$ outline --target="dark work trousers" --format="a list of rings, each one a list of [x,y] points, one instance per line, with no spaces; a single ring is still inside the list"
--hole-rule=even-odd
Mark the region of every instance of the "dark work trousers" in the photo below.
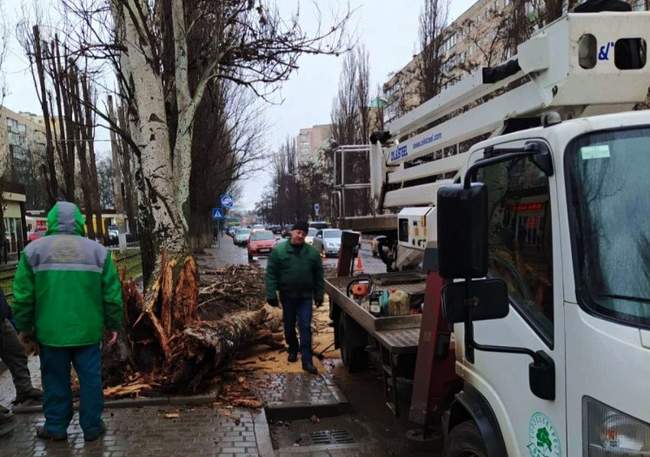
[[[303,366],[308,365],[312,365],[312,337],[311,332],[312,310],[312,298],[283,298],[282,302],[285,339],[289,348],[289,353],[297,353],[300,349]],[[296,322],[297,322],[300,335],[300,343],[299,345],[296,333]]]
[[[40,350],[42,381],[44,393],[43,398],[43,408],[46,421],[45,428],[50,434],[61,435],[65,434],[73,415],[73,410],[70,373],[72,363],[79,378],[80,388],[80,402],[79,421],[85,436],[89,436],[100,432],[103,425],[101,417],[103,409],[103,397],[101,371],[101,352],[99,344],[86,346],[68,347],[55,347],[41,345]]]
[[[32,384],[28,367],[28,359],[25,353],[24,348],[18,338],[17,332],[9,320],[5,318],[0,318],[0,358],[10,370],[17,395],[18,396],[28,393],[32,388]]]

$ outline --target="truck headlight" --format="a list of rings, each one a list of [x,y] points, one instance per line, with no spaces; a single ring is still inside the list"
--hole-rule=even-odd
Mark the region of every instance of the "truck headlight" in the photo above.
[[[650,425],[644,422],[623,413],[593,399],[585,396],[583,402],[583,425],[584,449],[583,456],[588,457],[625,457],[650,456]]]

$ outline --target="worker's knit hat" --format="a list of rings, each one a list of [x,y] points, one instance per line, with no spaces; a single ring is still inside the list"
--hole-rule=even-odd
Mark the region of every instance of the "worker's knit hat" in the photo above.
[[[297,221],[293,226],[291,230],[300,230],[306,233],[308,232],[308,223],[305,221]]]

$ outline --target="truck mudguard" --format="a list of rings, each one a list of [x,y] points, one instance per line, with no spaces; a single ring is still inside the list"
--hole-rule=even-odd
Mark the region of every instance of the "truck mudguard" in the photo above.
[[[480,392],[470,385],[465,384],[462,391],[456,395],[451,407],[446,434],[448,435],[452,428],[456,425],[467,420],[473,420],[477,427],[482,437],[489,457],[507,457],[505,445],[501,431],[495,415],[490,405]]]

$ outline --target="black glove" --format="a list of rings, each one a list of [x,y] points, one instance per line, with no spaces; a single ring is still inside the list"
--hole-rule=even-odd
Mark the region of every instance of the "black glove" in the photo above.
[[[267,302],[270,306],[274,307],[278,307],[279,306],[279,302],[277,298],[267,298]]]
[[[316,307],[318,308],[322,306],[323,304],[323,299],[321,298],[316,298],[314,301]]]

